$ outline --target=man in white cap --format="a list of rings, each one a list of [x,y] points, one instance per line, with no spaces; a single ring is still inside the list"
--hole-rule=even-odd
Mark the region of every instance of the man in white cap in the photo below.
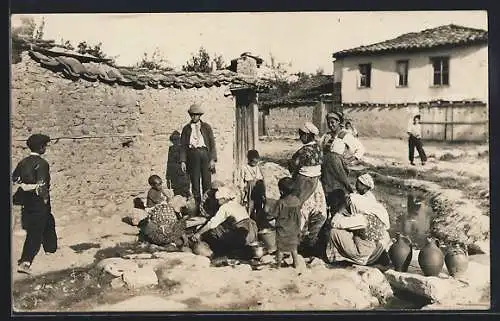
[[[192,104],[188,111],[191,118],[191,122],[183,127],[181,135],[181,147],[180,154],[181,168],[183,172],[188,172],[191,183],[191,188],[196,204],[198,211],[200,206],[201,201],[200,180],[203,193],[209,190],[211,186],[211,174],[215,172],[215,165],[217,157],[214,134],[210,125],[200,119],[204,112],[199,104]]]

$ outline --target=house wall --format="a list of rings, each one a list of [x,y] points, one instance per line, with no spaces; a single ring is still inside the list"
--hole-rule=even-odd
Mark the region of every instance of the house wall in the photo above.
[[[316,104],[308,104],[310,105],[294,106],[272,107],[269,111],[269,115],[265,115],[265,123],[268,136],[297,136],[297,130],[307,121],[311,122],[313,118],[313,112]]]
[[[365,106],[343,106],[341,108],[346,118],[351,120],[351,121],[361,137],[397,138],[406,138],[407,125],[410,119],[420,111],[418,105],[407,105],[409,106],[391,107],[381,106],[377,107]],[[314,111],[315,116],[314,123],[320,129],[321,135],[327,131],[325,115],[329,112],[334,110],[334,105],[331,101],[317,104]]]
[[[336,60],[334,64],[335,81],[342,83],[341,95],[343,103],[358,103],[362,102],[377,103],[414,103],[439,99],[451,100],[475,99],[488,102],[488,45],[475,45],[467,47],[412,53],[403,53],[357,57],[348,57]],[[450,84],[444,87],[432,87],[433,69],[429,59],[433,56],[449,56]],[[409,59],[408,87],[397,87],[396,60]],[[371,88],[358,88],[359,80],[359,70],[358,65],[364,63],[372,63]]]
[[[40,132],[55,137],[70,137],[93,136],[91,139],[62,139],[57,142],[51,142],[46,157],[51,167],[53,208],[55,213],[79,212],[83,215],[98,211],[116,213],[116,209],[131,209],[133,196],[148,190],[147,178],[153,173],[165,178],[167,157],[170,144],[169,137],[173,130],[180,130],[189,120],[187,109],[193,102],[202,102],[207,112],[202,119],[211,124],[215,135],[218,152],[217,179],[231,180],[234,163],[233,151],[235,119],[235,98],[223,96],[229,91],[228,87],[191,89],[152,89],[136,90],[129,87],[88,82],[81,79],[75,82],[63,78],[52,72],[41,67],[24,53],[23,62],[12,65],[11,152],[12,166],[29,153],[24,142],[15,139],[26,139],[30,134]],[[130,147],[122,146],[128,137],[105,137],[112,135],[129,135],[133,140]]]

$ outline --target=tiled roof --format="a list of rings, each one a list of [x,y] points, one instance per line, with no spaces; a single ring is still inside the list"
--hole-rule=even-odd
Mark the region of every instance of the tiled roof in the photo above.
[[[120,85],[131,86],[137,89],[143,89],[147,86],[160,89],[169,87],[185,89],[228,85],[232,88],[254,88],[260,91],[266,91],[270,86],[266,79],[250,76],[228,70],[220,70],[210,73],[175,71],[149,70],[145,68],[121,67],[115,67],[108,64],[108,60],[99,58],[89,55],[84,55],[54,45],[54,41],[28,41],[21,38],[13,39],[13,46],[17,46],[20,51],[28,50],[29,56],[42,66],[55,72],[60,72],[67,78],[75,80],[80,78],[90,81],[100,81],[101,83],[112,84],[116,83]]]
[[[368,45],[340,51],[333,54],[333,58],[340,58],[350,56],[355,56],[387,52],[415,50],[422,50],[436,47],[465,45],[479,43],[487,43],[488,39],[488,33],[486,30],[470,28],[451,24],[426,30],[404,34],[396,38]]]
[[[317,102],[320,98],[326,94],[332,94],[334,86],[334,75],[315,75],[317,76],[312,76],[308,79],[301,82],[297,82],[295,87],[291,89],[287,95],[278,96],[271,91],[263,94],[259,96],[259,100],[262,106],[268,107],[305,105]]]

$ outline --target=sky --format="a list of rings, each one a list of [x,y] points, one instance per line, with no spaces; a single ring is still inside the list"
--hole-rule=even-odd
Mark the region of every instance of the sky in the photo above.
[[[252,13],[174,13],[136,14],[55,14],[29,15],[39,22],[43,16],[45,20],[44,39],[51,39],[59,43],[62,39],[71,41],[74,45],[83,40],[92,45],[101,42],[103,51],[109,56],[115,57],[118,65],[132,65],[139,61],[145,52],[152,53],[157,47],[168,60],[172,66],[179,69],[202,45],[211,54],[221,54],[227,63],[244,52],[250,51],[268,61],[271,53],[280,62],[291,63],[290,72],[304,72],[313,73],[320,68],[327,74],[333,74],[332,56],[333,52],[382,41],[396,37],[403,33],[414,32],[451,23],[474,28],[487,29],[487,11],[392,11],[390,12],[308,12]],[[19,23],[21,15],[12,15],[11,22],[13,27]]]

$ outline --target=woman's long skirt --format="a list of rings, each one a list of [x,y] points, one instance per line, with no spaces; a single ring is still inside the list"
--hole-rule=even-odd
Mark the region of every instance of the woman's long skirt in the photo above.
[[[323,186],[317,177],[315,184],[315,188],[308,198],[306,199],[301,208],[301,217],[300,226],[302,233],[301,239],[308,247],[314,247],[318,239],[319,233],[327,218],[327,206]]]
[[[332,228],[330,232],[330,238],[328,241],[326,251],[326,257],[330,263],[334,262],[345,261],[360,265],[367,265],[372,264],[378,260],[384,251],[384,248],[381,242],[377,242],[364,240],[353,233],[347,230]]]

